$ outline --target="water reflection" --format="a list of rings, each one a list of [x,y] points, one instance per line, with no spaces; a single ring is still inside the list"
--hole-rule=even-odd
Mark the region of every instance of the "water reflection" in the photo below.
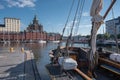
[[[27,43],[24,45],[26,50],[27,49],[28,49],[33,51],[35,58],[37,61],[40,57],[41,59],[41,53],[42,55],[41,51],[44,50],[45,46],[46,48],[46,44],[42,43]]]
[[[40,75],[42,80],[50,80],[50,78],[45,67],[46,64],[50,63],[50,59],[48,54],[50,50],[56,48],[57,46],[58,45],[53,43],[50,43],[46,44],[46,45],[41,51],[41,55],[40,53],[41,58],[38,59],[37,64]]]
[[[21,48],[20,44],[12,43],[13,44],[8,44],[0,43],[0,50],[1,54],[3,52],[10,52],[10,48],[12,47],[15,51],[22,49]]]

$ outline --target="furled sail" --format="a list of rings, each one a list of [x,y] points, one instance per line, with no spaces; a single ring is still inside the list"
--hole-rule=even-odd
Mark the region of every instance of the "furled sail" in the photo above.
[[[93,52],[93,54],[95,54],[96,48],[96,35],[99,28],[103,22],[103,17],[98,13],[101,11],[102,7],[103,0],[93,0],[92,6],[91,9],[90,14],[92,17],[91,22],[92,20],[92,25],[91,38],[91,48]]]
[[[96,62],[95,58],[96,60],[96,53],[95,55],[96,51],[96,35],[99,28],[103,22],[103,18],[100,14],[100,12],[102,8],[103,0],[93,0],[91,8],[90,15],[92,17],[91,22],[92,20],[92,24],[91,37],[91,42],[90,43],[91,47],[89,55],[89,66],[90,64],[89,69],[92,71],[93,70]]]

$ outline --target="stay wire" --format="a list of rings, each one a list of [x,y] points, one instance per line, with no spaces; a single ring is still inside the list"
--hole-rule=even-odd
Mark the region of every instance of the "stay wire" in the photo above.
[[[78,0],[77,8],[75,14],[71,28],[70,34],[67,39],[66,45],[67,55],[68,57],[68,46],[69,42],[71,39],[72,34],[75,23],[75,21],[77,17],[78,9],[79,11],[80,0]]]
[[[78,32],[81,20],[82,15],[85,2],[85,0],[83,0],[81,3],[80,10],[79,8],[79,13],[77,13],[81,15],[79,16],[77,21],[78,21],[76,25],[76,31],[75,29],[74,34],[75,36]]]
[[[73,0],[72,3],[72,4],[70,8],[66,22],[63,29],[62,34],[60,38],[60,43],[59,41],[58,46],[59,48],[64,34],[64,33],[69,20],[70,15],[72,11],[75,0]]]

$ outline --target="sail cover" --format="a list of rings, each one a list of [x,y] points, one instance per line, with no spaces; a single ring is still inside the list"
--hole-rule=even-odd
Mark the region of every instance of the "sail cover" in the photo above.
[[[90,64],[91,66],[95,64],[91,64],[95,61],[92,60],[94,60],[94,56],[96,51],[96,35],[99,28],[103,22],[103,18],[100,14],[100,12],[102,8],[103,0],[93,0],[90,12],[90,16],[92,17],[91,22],[92,20],[92,25],[91,36],[91,40],[90,45],[91,43],[91,48],[90,52],[89,57],[91,63]]]
[[[59,57],[58,60],[59,64],[61,65],[64,70],[72,70],[78,67],[76,66],[78,65],[76,61],[73,59],[69,57],[65,58],[63,57]]]
[[[114,62],[119,62],[120,64],[120,54],[115,53],[111,53],[113,54],[109,54],[111,55],[109,56],[111,60],[116,61]]]

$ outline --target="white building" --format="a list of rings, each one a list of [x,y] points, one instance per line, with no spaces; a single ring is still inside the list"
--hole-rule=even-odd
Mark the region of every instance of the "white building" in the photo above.
[[[115,34],[115,30],[117,34],[120,34],[120,17],[110,20],[106,21],[105,25],[106,23],[106,33],[111,34],[109,35],[114,34]]]
[[[6,17],[5,19],[4,17],[4,26],[3,24],[1,25],[0,26],[0,32],[20,32],[20,19],[14,18],[10,18]]]

